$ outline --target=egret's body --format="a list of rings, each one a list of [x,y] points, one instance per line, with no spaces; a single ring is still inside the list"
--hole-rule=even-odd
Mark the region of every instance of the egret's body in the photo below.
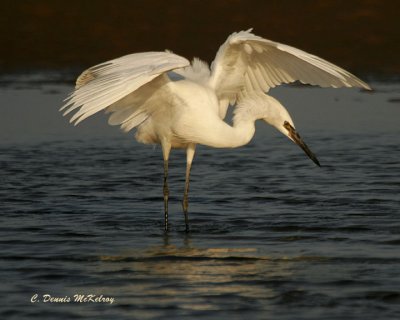
[[[312,160],[319,166],[318,160],[305,144],[297,133],[289,113],[277,100],[266,94],[268,90],[282,83],[288,83],[298,80],[303,83],[307,83],[324,87],[358,87],[370,89],[368,85],[346,71],[322,59],[294,48],[255,36],[249,30],[232,34],[220,48],[211,67],[196,58],[191,64],[187,60],[170,52],[153,52],[132,54],[97,65],[83,72],[77,80],[76,89],[67,100],[65,114],[78,109],[71,121],[77,123],[101,110],[111,113],[109,120],[110,125],[120,125],[125,132],[137,128],[136,137],[137,141],[147,144],[158,144],[162,146],[164,162],[164,184],[165,228],[168,229],[168,161],[171,148],[184,148],[187,152],[186,182],[183,203],[186,227],[188,230],[188,197],[190,171],[197,143],[217,148],[233,148],[248,144],[255,132],[255,120],[263,120],[273,126],[301,147]],[[223,121],[230,105],[235,107],[232,126]]]

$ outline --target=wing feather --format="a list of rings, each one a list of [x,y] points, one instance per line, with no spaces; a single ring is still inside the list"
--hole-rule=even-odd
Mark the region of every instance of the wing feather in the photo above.
[[[127,55],[113,60],[108,61],[92,67],[82,73],[77,79],[75,91],[68,96],[64,105],[60,110],[64,110],[64,115],[68,114],[73,111],[77,111],[69,121],[77,124],[88,117],[110,106],[123,99],[161,75],[169,71],[185,67],[190,65],[189,60],[169,52],[147,52]],[[115,110],[109,110],[116,112],[122,105],[114,106]],[[125,112],[118,115],[122,117]],[[130,112],[126,110],[126,115]],[[114,117],[112,122],[116,121]]]
[[[323,59],[293,47],[259,37],[253,34],[250,30],[231,34],[219,49],[211,67],[211,76],[208,84],[216,90],[219,99],[226,98],[232,101],[232,97],[238,94],[237,90],[253,90],[266,92],[271,88],[284,83],[290,83],[296,81],[306,84],[317,85],[323,87],[358,87],[370,90],[369,85],[347,71]]]
[[[258,62],[259,68],[259,69],[266,83],[266,88],[265,86],[264,91],[268,91],[268,88],[271,88],[275,86],[270,77],[267,70],[267,66],[264,66],[259,63]]]
[[[269,87],[261,70],[262,70],[262,67],[259,65],[257,63],[254,69],[254,73],[258,82],[260,86],[262,91],[266,91],[268,88]]]

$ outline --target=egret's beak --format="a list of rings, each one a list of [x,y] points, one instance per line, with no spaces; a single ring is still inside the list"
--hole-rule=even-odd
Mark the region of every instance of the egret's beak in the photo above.
[[[288,137],[294,141],[308,156],[316,165],[320,166],[320,164],[316,156],[315,156],[304,142],[300,136],[296,131],[295,129],[289,122],[285,121],[283,126],[287,131],[288,129]]]

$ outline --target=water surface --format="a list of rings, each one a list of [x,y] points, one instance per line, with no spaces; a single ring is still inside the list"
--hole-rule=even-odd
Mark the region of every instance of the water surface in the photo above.
[[[77,128],[70,127],[56,110],[71,85],[18,79],[1,88],[0,199],[0,273],[2,278],[0,317],[6,319],[184,319],[196,317],[202,319],[394,319],[400,318],[400,197],[399,83],[373,83],[376,92],[369,94],[353,90],[321,90],[309,88],[283,88],[274,93],[288,107],[302,136],[319,158],[323,167],[317,168],[292,142],[260,124],[256,137],[248,146],[230,151],[199,147],[194,163],[191,182],[190,213],[191,233],[185,233],[180,203],[183,194],[185,159],[183,151],[174,151],[170,163],[170,211],[171,231],[167,235],[163,233],[162,160],[160,148],[139,145],[115,128],[108,128],[102,115]],[[45,294],[60,298],[73,298],[76,293],[114,298],[114,302],[43,302]],[[40,302],[30,302],[36,293]]]

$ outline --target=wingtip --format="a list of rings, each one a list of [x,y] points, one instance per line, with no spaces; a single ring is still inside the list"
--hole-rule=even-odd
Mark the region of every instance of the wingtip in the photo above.
[[[69,123],[73,125],[75,128],[79,123],[80,122],[83,120],[71,118],[69,121]]]
[[[351,74],[349,74],[352,79],[352,86],[357,87],[361,88],[360,89],[368,91],[372,91],[373,90],[369,84],[357,77]]]
[[[367,84],[365,82],[363,86],[362,85],[362,90],[367,91],[373,91],[373,88]]]

